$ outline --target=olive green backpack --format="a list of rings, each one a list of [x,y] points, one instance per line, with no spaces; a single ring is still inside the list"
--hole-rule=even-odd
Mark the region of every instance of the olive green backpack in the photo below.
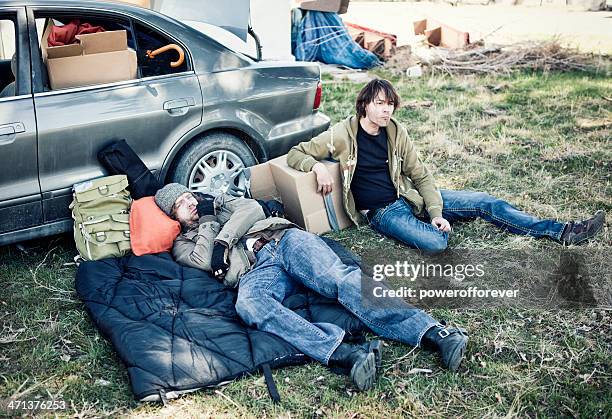
[[[77,249],[82,259],[87,260],[98,260],[106,258],[123,256],[131,250],[130,242],[129,211],[131,200],[130,193],[126,189],[129,183],[125,174],[94,179],[74,185],[73,190],[73,200],[70,207],[74,221],[74,238]]]

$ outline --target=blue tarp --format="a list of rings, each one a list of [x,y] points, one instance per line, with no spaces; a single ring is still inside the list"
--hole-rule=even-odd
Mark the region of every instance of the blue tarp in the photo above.
[[[382,64],[376,55],[362,48],[352,39],[338,14],[326,12],[308,11],[300,21],[296,37],[294,54],[297,60],[304,61],[319,61],[330,64],[337,64],[356,69],[368,69]]]

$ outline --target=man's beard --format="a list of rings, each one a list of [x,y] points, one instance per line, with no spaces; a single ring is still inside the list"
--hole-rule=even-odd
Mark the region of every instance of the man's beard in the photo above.
[[[384,128],[388,126],[389,122],[389,120],[387,120],[382,117],[376,118],[377,117],[371,118],[373,117],[367,117],[367,118],[371,124],[373,124],[379,127],[380,128]]]
[[[376,123],[379,127],[387,127],[389,124],[390,120],[381,117]]]
[[[198,220],[188,220],[190,221],[185,221],[181,222],[181,226],[183,231],[187,231],[192,229],[198,226]]]

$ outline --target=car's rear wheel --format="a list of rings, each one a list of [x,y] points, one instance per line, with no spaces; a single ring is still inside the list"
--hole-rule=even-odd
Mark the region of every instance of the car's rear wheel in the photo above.
[[[255,157],[247,145],[240,139],[232,134],[221,132],[208,134],[196,140],[183,151],[175,164],[170,176],[171,180],[188,186],[190,190],[201,192],[222,192],[240,196],[244,194],[245,188],[245,177],[241,170],[257,163]]]

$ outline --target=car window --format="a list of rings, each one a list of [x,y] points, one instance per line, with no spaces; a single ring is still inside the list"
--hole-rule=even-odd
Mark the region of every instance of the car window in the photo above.
[[[106,16],[65,14],[46,14],[41,12],[35,14],[38,37],[42,59],[46,70],[45,90],[55,90],[122,81],[139,78],[138,71],[136,45],[129,21]]]
[[[49,24],[49,20],[52,20],[54,25],[65,25],[75,21],[78,21],[81,26],[87,24],[100,27],[107,31],[123,30],[127,30],[127,37],[128,47],[135,49],[135,43],[131,34],[131,30],[129,22],[127,20],[117,19],[112,19],[107,17],[91,16],[82,16],[69,14],[65,15],[58,15],[40,14],[38,13],[35,15],[36,19],[36,25],[39,41],[42,47],[42,38],[47,25]]]
[[[4,16],[0,16],[0,98],[12,97],[16,95],[16,84],[17,62],[15,36],[15,22]]]
[[[184,50],[184,61],[179,65],[173,67],[171,62],[177,62],[179,58],[179,54],[175,49],[171,48],[167,52],[162,52],[152,58],[149,58],[148,51],[152,52],[169,45],[175,45],[182,50],[179,44],[170,38],[138,22],[133,23],[136,37],[138,61],[139,67],[142,77],[156,76],[177,73],[186,71],[190,69],[189,57]]]

